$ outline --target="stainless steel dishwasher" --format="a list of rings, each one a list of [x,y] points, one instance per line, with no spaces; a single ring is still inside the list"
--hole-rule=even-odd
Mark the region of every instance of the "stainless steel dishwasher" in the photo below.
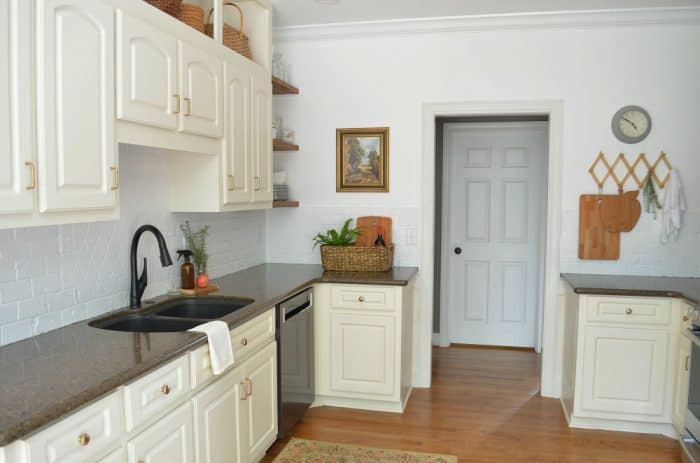
[[[277,309],[278,359],[278,437],[282,439],[302,417],[314,399],[314,330],[313,299],[312,290],[308,289],[278,304]]]

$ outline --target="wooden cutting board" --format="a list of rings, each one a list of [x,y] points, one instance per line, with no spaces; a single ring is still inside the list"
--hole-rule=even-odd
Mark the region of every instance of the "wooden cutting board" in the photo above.
[[[384,241],[388,247],[392,242],[392,220],[390,217],[372,216],[357,217],[357,227],[360,231],[360,234],[355,244],[360,247],[373,247],[376,239],[378,235],[377,230],[380,225],[382,228]]]
[[[614,260],[619,259],[620,253],[620,233],[608,231],[603,214],[603,203],[605,200],[605,196],[613,196],[617,197],[619,195],[580,195],[580,202],[579,231],[579,259]],[[610,215],[615,210],[619,210],[617,205],[607,205],[605,207],[611,209]],[[618,225],[613,225],[613,229],[619,229]]]
[[[637,198],[639,191],[630,191],[625,193],[617,195],[596,195],[602,200],[600,203],[602,219],[607,231],[612,233],[627,232],[631,231],[637,223],[641,215],[641,205]]]
[[[185,296],[194,296],[205,295],[214,292],[218,291],[220,288],[218,284],[211,284],[207,286],[209,287],[204,288],[184,289],[180,289],[181,294]]]

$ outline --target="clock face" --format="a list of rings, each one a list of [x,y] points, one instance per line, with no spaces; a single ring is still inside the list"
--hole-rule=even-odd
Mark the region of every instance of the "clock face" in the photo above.
[[[615,135],[618,139],[626,143],[636,143],[641,141],[649,134],[651,127],[651,120],[648,113],[642,108],[637,106],[628,106],[619,110],[612,119],[612,128]]]

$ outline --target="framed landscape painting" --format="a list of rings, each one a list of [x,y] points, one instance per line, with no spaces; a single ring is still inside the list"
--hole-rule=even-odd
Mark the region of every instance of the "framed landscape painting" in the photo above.
[[[336,129],[336,167],[337,192],[389,192],[389,127],[382,128],[362,128]]]

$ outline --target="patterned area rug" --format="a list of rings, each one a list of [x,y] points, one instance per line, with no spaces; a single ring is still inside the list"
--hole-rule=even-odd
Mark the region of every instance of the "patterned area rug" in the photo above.
[[[457,463],[457,457],[453,456],[402,451],[332,443],[292,438],[273,463]]]

